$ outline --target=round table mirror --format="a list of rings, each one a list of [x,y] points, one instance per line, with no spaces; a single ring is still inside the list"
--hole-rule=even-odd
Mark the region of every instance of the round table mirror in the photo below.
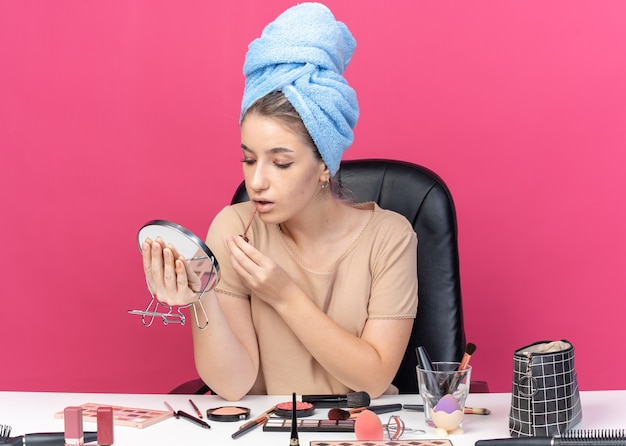
[[[201,299],[206,292],[213,289],[219,280],[219,265],[209,247],[195,234],[182,226],[167,220],[151,220],[138,230],[137,241],[140,251],[142,243],[147,239],[155,240],[159,238],[167,245],[171,245],[177,252],[185,258],[191,270],[195,272],[200,279],[201,283],[200,291],[198,291],[198,304],[204,317],[204,323],[200,322],[198,312],[194,312],[198,327],[202,329],[207,326],[207,319]],[[185,324],[186,319],[181,309],[189,307],[193,304],[175,307],[159,301],[151,291],[152,299],[145,310],[129,310],[130,314],[142,315],[142,323],[146,326],[152,325],[155,317],[161,317],[164,324],[174,323]]]

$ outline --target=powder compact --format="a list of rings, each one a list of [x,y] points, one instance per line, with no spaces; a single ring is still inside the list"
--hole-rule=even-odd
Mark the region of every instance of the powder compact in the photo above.
[[[223,422],[233,422],[248,419],[250,415],[250,409],[245,407],[235,406],[222,406],[217,408],[207,409],[207,417],[211,420]]]

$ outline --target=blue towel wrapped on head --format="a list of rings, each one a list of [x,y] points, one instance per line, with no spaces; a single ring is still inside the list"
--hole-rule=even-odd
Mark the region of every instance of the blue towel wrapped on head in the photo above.
[[[349,86],[343,75],[356,47],[356,42],[345,24],[336,20],[330,10],[320,3],[302,3],[287,10],[265,28],[259,38],[254,40],[249,46],[243,69],[246,80],[240,119],[254,102],[272,92],[281,91],[298,112],[332,175],[338,170],[343,153],[352,144],[354,137],[353,130],[358,119],[359,110],[355,91]]]

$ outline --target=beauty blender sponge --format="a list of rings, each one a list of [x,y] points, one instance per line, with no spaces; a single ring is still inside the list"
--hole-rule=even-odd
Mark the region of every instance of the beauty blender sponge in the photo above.
[[[448,394],[443,396],[433,409],[434,412],[443,411],[447,413],[447,414],[451,414],[455,412],[461,410],[459,403],[453,395]]]
[[[379,441],[383,440],[383,425],[377,414],[369,410],[363,410],[356,418],[354,427],[357,440],[362,441]]]

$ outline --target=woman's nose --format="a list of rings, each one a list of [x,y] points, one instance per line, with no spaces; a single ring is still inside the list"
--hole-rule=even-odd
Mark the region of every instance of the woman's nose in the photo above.
[[[262,190],[267,188],[268,183],[267,176],[265,170],[262,166],[256,165],[249,179],[249,186],[255,190]]]

